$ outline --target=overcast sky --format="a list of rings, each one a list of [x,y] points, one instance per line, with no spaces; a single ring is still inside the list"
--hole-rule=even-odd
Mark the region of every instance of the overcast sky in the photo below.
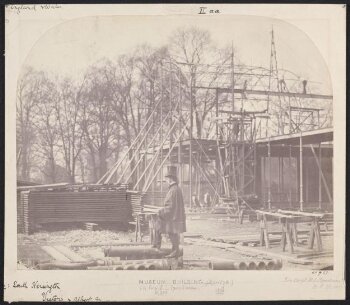
[[[120,55],[132,52],[136,46],[145,43],[158,47],[166,44],[172,32],[182,26],[194,26],[208,31],[218,47],[224,47],[233,43],[236,50],[236,56],[243,62],[250,65],[269,67],[271,35],[271,28],[274,28],[278,62],[279,68],[289,69],[303,78],[322,83],[322,93],[331,93],[331,87],[328,70],[325,60],[310,38],[300,30],[289,23],[270,18],[250,16],[210,16],[206,17],[180,16],[100,16],[98,17],[87,17],[66,22],[50,30],[38,40],[28,55],[25,64],[40,69],[61,74],[78,75],[91,64],[103,57],[114,59]],[[320,21],[319,26],[321,35],[328,35],[328,23]]]

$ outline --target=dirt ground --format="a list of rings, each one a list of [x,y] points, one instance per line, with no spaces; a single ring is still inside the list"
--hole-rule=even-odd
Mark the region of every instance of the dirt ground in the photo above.
[[[265,256],[255,253],[238,251],[232,248],[232,245],[227,244],[230,249],[203,244],[210,238],[231,239],[238,238],[253,238],[258,239],[260,230],[258,222],[244,221],[242,225],[233,220],[214,215],[211,219],[207,217],[189,216],[187,219],[187,231],[184,235],[183,245],[184,253],[184,260],[240,259],[249,258],[260,258]],[[71,248],[84,257],[88,257],[92,255],[95,257],[103,257],[103,249],[109,245],[122,243],[132,245],[135,241],[135,234],[132,230],[124,232],[109,230],[103,230],[91,231],[80,229],[73,229],[50,232],[38,232],[28,236],[18,234],[18,260],[20,265],[28,267],[32,266],[32,261],[44,261],[50,258],[45,251],[41,250],[41,246],[52,245],[63,245]],[[302,265],[288,262],[284,259],[282,269],[287,270],[296,270],[319,269],[333,265],[333,255],[329,253],[333,250],[333,236],[327,233],[327,236],[322,236],[322,240],[324,249],[328,254],[315,259],[313,264],[307,265]],[[288,255],[288,252],[282,252],[279,243],[271,246],[270,252]],[[279,222],[269,222],[269,231],[272,232],[281,230]],[[164,246],[170,245],[169,241],[166,236],[162,238]],[[149,238],[146,234],[143,238],[145,245],[149,245]],[[258,249],[267,250],[254,243],[253,248]],[[300,226],[298,230],[308,230],[308,226]],[[296,250],[297,254],[303,253],[303,248]],[[89,246],[91,247],[75,247],[81,245]]]

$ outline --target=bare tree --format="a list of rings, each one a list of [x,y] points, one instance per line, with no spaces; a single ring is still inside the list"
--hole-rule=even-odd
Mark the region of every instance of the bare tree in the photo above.
[[[118,135],[116,122],[117,118],[112,103],[113,96],[115,88],[115,74],[116,72],[114,64],[108,60],[103,60],[89,68],[86,74],[86,83],[83,90],[84,102],[82,110],[83,118],[81,125],[84,131],[84,138],[89,152],[89,156],[92,163],[93,171],[94,182],[107,171],[107,161],[114,149],[118,149],[114,144]]]
[[[57,182],[57,169],[56,162],[58,150],[59,131],[55,108],[57,97],[57,89],[54,83],[47,76],[41,84],[43,92],[43,97],[40,103],[36,104],[34,108],[35,115],[33,117],[33,123],[38,139],[36,147],[37,147],[36,152],[42,161],[38,169],[44,174],[45,180],[49,180],[48,182],[52,183]]]
[[[58,84],[58,97],[56,100],[55,107],[56,117],[58,125],[58,135],[60,140],[59,145],[64,161],[66,170],[71,183],[75,183],[77,161],[82,148],[82,143],[84,134],[81,127],[82,117],[82,90],[84,81],[78,86],[75,85],[71,79],[66,78]]]
[[[36,71],[32,68],[26,67],[18,82],[17,91],[17,101],[16,105],[17,111],[17,171],[19,178],[26,180],[30,180],[30,171],[33,164],[32,160],[33,146],[36,140],[36,138],[33,123],[34,110],[35,106],[42,102],[45,97],[45,89],[42,85],[45,79],[44,73]]]
[[[208,89],[197,89],[198,84],[204,84],[204,86],[209,87],[213,84],[223,72],[224,68],[223,65],[227,62],[228,58],[223,56],[221,52],[215,48],[209,32],[193,27],[185,27],[177,29],[170,38],[170,45],[171,55],[176,61],[185,66],[188,73],[188,99],[192,104],[196,128],[196,134],[197,138],[202,138],[203,124],[208,114],[214,106],[215,98],[214,94]],[[209,62],[214,68],[208,74]],[[192,96],[190,96],[191,89],[192,87]]]
[[[133,140],[140,131],[141,129],[141,112],[140,103],[137,103],[133,92],[135,81],[134,77],[135,75],[135,66],[134,57],[124,55],[119,57],[116,66],[113,85],[113,107],[116,119],[121,128],[121,136],[124,142],[129,148],[131,145]],[[134,168],[135,164],[135,160],[133,157],[133,153],[130,149],[129,155],[129,159],[131,162],[131,168]]]

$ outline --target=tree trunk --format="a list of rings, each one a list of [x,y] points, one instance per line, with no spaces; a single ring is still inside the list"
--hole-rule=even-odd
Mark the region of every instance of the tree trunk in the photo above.
[[[55,162],[52,156],[49,159],[50,170],[50,174],[49,176],[51,181],[49,182],[51,183],[55,183],[56,181],[56,169]]]
[[[92,167],[92,179],[94,183],[98,181],[98,176],[96,162],[94,149],[93,149],[92,145],[88,145],[89,147],[89,153],[91,161]]]
[[[29,168],[28,159],[28,148],[26,144],[22,144],[22,154],[21,175],[21,179],[28,181],[29,179],[29,173],[28,166]]]
[[[103,146],[99,148],[99,178],[106,173],[107,169],[107,162],[106,158],[107,154],[107,147]]]
[[[70,173],[68,176],[69,182],[71,184],[75,184],[75,177],[74,173]]]

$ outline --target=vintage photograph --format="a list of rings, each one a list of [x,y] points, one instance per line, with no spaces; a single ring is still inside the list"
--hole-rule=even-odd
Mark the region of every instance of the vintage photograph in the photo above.
[[[345,8],[340,5],[171,5],[7,5],[6,10],[6,98],[5,299],[11,301],[141,301],[337,299],[344,297],[345,198]]]
[[[98,16],[76,19],[59,25],[45,33],[33,47],[21,69],[16,92],[17,235],[19,269],[110,270],[333,270],[333,103],[332,81],[324,59],[311,40],[302,31],[282,20],[248,16],[234,16],[219,25],[215,19],[145,17],[138,24],[137,17]]]

